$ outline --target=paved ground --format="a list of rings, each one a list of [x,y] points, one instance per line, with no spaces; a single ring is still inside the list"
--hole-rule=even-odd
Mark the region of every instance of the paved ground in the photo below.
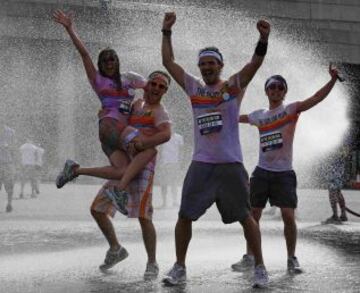
[[[51,185],[43,185],[40,196],[35,199],[14,200],[14,211],[10,214],[0,211],[0,292],[244,292],[251,291],[252,273],[235,273],[230,270],[230,265],[240,258],[245,248],[241,229],[238,224],[226,225],[221,224],[216,209],[210,209],[206,216],[194,224],[194,231],[188,257],[188,281],[186,286],[179,288],[167,288],[162,286],[160,280],[149,282],[143,281],[142,276],[145,266],[145,253],[141,240],[140,230],[136,220],[129,220],[121,216],[116,217],[115,222],[117,231],[123,244],[130,252],[130,257],[106,275],[99,272],[97,267],[102,261],[107,248],[105,241],[92,220],[88,210],[92,199],[99,186],[72,184],[59,191]],[[271,284],[268,290],[274,292],[359,292],[360,284],[360,222],[356,217],[349,217],[351,222],[340,226],[319,224],[330,212],[326,192],[319,190],[300,190],[298,215],[300,236],[298,243],[298,256],[305,270],[304,274],[293,277],[286,274],[286,264],[285,245],[282,236],[282,223],[275,218],[264,217],[261,227],[263,235],[263,247],[266,264],[270,274]],[[155,223],[158,233],[158,259],[162,275],[170,268],[174,261],[174,249],[173,230],[176,220],[177,208],[155,209]],[[348,204],[354,209],[360,210],[360,192],[346,190],[345,194]],[[155,189],[155,207],[162,204]],[[0,205],[3,211],[5,203],[2,199]]]

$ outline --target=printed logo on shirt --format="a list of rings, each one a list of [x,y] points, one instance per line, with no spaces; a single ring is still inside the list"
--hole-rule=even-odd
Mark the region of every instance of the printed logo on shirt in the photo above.
[[[210,91],[209,89],[202,87],[198,87],[196,94],[190,97],[193,108],[213,108],[225,102],[231,101],[237,97],[240,92],[239,88],[233,87],[229,87],[227,82],[221,89],[217,91]]]
[[[266,152],[282,148],[283,144],[283,140],[282,135],[280,132],[271,132],[273,133],[268,133],[260,136],[260,146],[263,152]]]
[[[196,118],[197,122],[201,135],[206,135],[211,133],[220,132],[222,128],[223,124],[222,115],[220,112],[210,112],[212,113],[207,113],[199,116]]]

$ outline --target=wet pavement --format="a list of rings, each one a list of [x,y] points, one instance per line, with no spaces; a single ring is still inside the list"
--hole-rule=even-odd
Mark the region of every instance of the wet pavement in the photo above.
[[[14,213],[8,214],[0,211],[0,292],[240,292],[257,291],[251,288],[252,272],[240,273],[231,271],[230,265],[240,259],[245,249],[242,230],[238,224],[222,225],[215,209],[211,209],[205,217],[194,224],[193,238],[189,249],[187,267],[188,280],[185,286],[172,288],[162,286],[161,277],[172,265],[175,257],[173,236],[176,219],[177,208],[156,209],[154,221],[158,234],[158,262],[160,266],[160,277],[153,281],[143,281],[143,275],[146,263],[146,254],[142,243],[140,229],[136,220],[128,220],[121,216],[116,217],[115,224],[120,240],[130,253],[129,257],[106,274],[100,272],[97,267],[103,260],[107,247],[105,241],[89,214],[89,206],[98,186],[84,185],[69,185],[66,189],[57,190],[50,185],[44,185],[42,192],[37,199],[14,200]],[[271,282],[268,289],[260,291],[269,292],[360,292],[360,221],[354,217],[349,216],[350,221],[343,225],[322,225],[318,224],[328,215],[329,210],[325,191],[313,190],[299,190],[300,201],[298,215],[299,238],[297,248],[297,255],[305,273],[294,276],[287,274],[285,241],[282,236],[282,223],[276,219],[265,216],[261,224],[264,256]],[[360,192],[344,192],[353,209],[360,207]],[[160,199],[154,198],[155,206],[161,204]]]

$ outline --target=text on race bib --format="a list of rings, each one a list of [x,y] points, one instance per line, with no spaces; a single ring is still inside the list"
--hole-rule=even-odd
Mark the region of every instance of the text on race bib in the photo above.
[[[208,113],[198,116],[197,119],[197,124],[199,128],[201,135],[204,135],[212,133],[219,132],[222,128],[223,123],[222,116],[220,112],[210,112],[212,113]]]
[[[126,115],[129,115],[131,110],[131,101],[123,100],[125,101],[120,101],[120,103],[118,109],[119,112]]]
[[[282,134],[279,132],[274,132],[272,133],[268,133],[265,135],[261,135],[260,140],[260,146],[263,152],[264,152],[275,150],[283,147],[283,141]]]

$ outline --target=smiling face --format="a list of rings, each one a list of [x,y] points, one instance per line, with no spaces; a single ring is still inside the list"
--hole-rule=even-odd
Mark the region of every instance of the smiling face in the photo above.
[[[118,57],[115,51],[111,49],[105,49],[99,54],[98,65],[100,73],[104,76],[111,78],[115,77],[115,76],[120,70],[120,66]]]
[[[287,90],[285,86],[282,82],[278,81],[280,82],[271,82],[266,88],[266,94],[268,97],[270,102],[274,102],[275,103],[284,100]]]
[[[214,57],[210,56],[205,56],[200,58],[198,64],[202,77],[204,81],[207,85],[214,85],[220,81],[220,77],[222,68],[223,68],[223,64],[218,60]]]
[[[166,77],[160,74],[156,74],[148,80],[147,84],[145,88],[145,93],[144,98],[146,102],[147,103],[151,105],[159,104],[163,95],[167,92],[168,86],[168,82]]]

